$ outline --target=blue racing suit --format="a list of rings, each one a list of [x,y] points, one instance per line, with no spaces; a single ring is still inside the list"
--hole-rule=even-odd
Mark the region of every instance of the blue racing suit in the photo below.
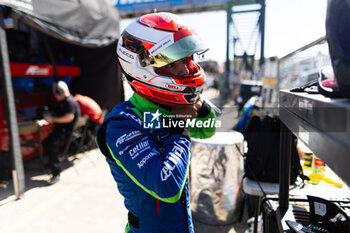
[[[118,187],[119,191],[125,199],[124,204],[129,211],[126,232],[135,233],[194,233],[189,200],[188,178],[190,157],[190,139],[182,134],[173,133],[169,128],[155,129],[146,129],[143,125],[143,112],[154,112],[158,110],[164,115],[170,115],[171,112],[138,95],[134,94],[129,100],[118,105],[106,116],[97,133],[97,143],[101,151],[105,156]],[[191,136],[203,138],[212,136],[215,132],[215,127],[205,128],[190,128]],[[202,118],[197,118],[196,121],[215,120],[215,114],[209,109],[207,115]]]

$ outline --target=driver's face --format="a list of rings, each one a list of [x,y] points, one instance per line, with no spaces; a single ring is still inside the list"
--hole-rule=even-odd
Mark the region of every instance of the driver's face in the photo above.
[[[187,66],[186,58],[179,60],[167,65],[160,68],[159,69],[168,73],[170,73],[176,75],[185,76],[183,75],[188,75],[190,74],[189,70]]]

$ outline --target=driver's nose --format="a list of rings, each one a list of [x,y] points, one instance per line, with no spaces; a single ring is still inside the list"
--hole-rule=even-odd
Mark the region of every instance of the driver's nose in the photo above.
[[[185,75],[189,75],[189,70],[187,66],[186,62],[182,61],[184,60],[181,60],[174,62],[174,67],[176,75],[184,76]]]

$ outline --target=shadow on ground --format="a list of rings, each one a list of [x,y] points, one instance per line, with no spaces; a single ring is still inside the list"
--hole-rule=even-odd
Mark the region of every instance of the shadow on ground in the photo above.
[[[25,175],[25,191],[27,191],[34,188],[38,188],[43,187],[48,185],[48,181],[51,177],[50,172],[43,164],[38,157],[27,161],[23,163]],[[16,198],[15,196],[14,183],[12,177],[8,180],[0,181],[0,203],[6,199],[11,198]],[[73,166],[74,166],[73,160],[69,158],[69,159],[62,162],[62,169],[64,170]]]

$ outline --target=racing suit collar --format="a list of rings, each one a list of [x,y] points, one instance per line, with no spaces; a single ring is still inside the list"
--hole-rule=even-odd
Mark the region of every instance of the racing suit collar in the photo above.
[[[129,100],[135,107],[143,112],[147,111],[152,112],[156,112],[158,109],[162,114],[166,115],[170,115],[171,113],[171,111],[164,108],[165,107],[160,106],[149,100],[135,93],[134,93],[130,99]]]

